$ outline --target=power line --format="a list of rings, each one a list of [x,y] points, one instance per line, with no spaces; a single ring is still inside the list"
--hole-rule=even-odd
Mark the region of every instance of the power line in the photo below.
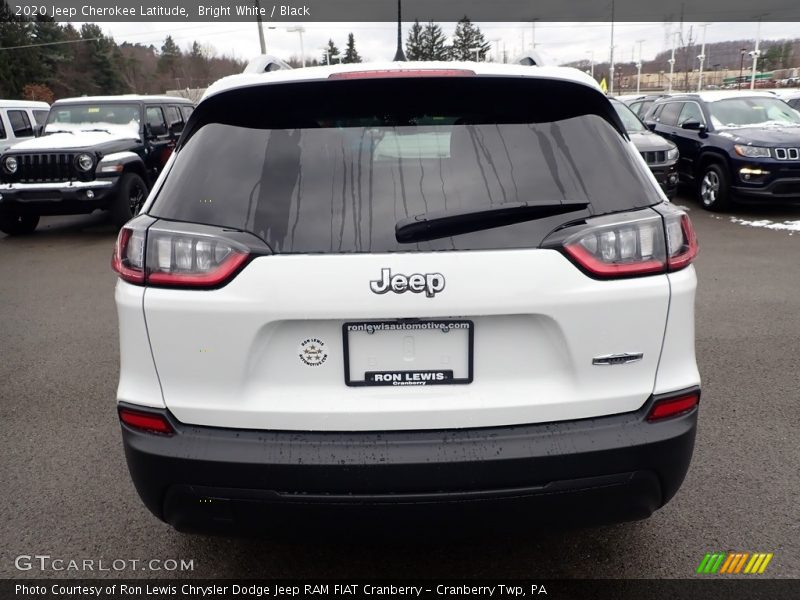
[[[47,42],[17,46],[7,47],[0,47],[0,51],[5,50],[11,50],[29,48],[54,45],[65,44],[77,43],[101,40],[105,38],[99,37],[94,38],[84,38],[75,40],[71,40],[52,42]]]

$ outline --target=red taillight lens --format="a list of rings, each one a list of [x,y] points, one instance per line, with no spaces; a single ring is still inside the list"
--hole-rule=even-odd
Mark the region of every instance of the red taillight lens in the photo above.
[[[565,252],[581,267],[592,275],[601,278],[625,277],[663,272],[667,269],[662,218],[653,212],[639,212],[591,219],[586,226],[564,239],[562,246]]]
[[[677,212],[673,215],[665,215],[665,222],[667,235],[668,255],[668,263],[671,271],[675,271],[683,268],[691,264],[698,252],[698,245],[694,228],[687,214]]]
[[[126,408],[120,408],[118,412],[120,420],[125,424],[133,428],[148,432],[170,435],[174,433],[174,429],[169,422],[163,415],[134,410]]]
[[[430,77],[455,77],[474,76],[475,72],[468,69],[385,69],[383,70],[376,70],[354,71],[330,74],[329,79],[336,80],[368,79],[379,78],[407,78]]]
[[[147,285],[202,287],[215,287],[225,282],[243,265],[249,254],[246,249],[238,247],[227,241],[206,237],[201,237],[169,232],[151,230],[148,236],[147,267]]]
[[[671,398],[667,398],[657,401],[652,407],[647,416],[647,421],[653,422],[673,417],[689,412],[699,405],[700,391],[694,391]]]
[[[112,269],[118,273],[122,279],[131,283],[141,284],[145,281],[144,265],[145,231],[127,227],[123,227],[119,232],[118,237],[112,258]]]
[[[186,287],[198,289],[219,287],[231,279],[250,257],[250,249],[246,244],[229,238],[224,231],[205,226],[173,224],[165,226],[148,217],[140,217],[128,224],[120,231],[112,259],[112,267],[126,282],[155,286]]]
[[[691,264],[697,254],[698,244],[690,219],[686,213],[670,204],[664,203],[654,208],[591,218],[581,224],[561,230],[550,237],[543,246],[561,249],[573,262],[594,278],[608,279],[664,273],[681,269]]]

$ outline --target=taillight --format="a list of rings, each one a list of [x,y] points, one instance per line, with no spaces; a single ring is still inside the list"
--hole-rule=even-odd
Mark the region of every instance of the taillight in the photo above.
[[[249,234],[200,225],[157,222],[150,217],[143,215],[125,225],[119,234],[112,261],[112,267],[124,281],[151,286],[184,287],[200,289],[218,287],[228,282],[242,267],[251,255],[251,249],[243,239],[249,240]],[[267,253],[269,248],[255,239],[256,253]]]
[[[649,412],[646,418],[649,422],[657,421],[681,415],[692,410],[699,405],[700,393],[699,389],[690,392],[684,393],[675,396],[660,399],[655,402]]]
[[[164,415],[120,407],[118,412],[121,422],[135,429],[151,433],[156,433],[170,435],[174,433],[174,429]]]
[[[671,214],[664,214],[667,242],[668,265],[671,271],[676,271],[689,265],[697,255],[698,245],[694,229],[688,215],[674,208]]]
[[[146,234],[146,230],[125,226],[120,230],[112,259],[112,268],[126,281],[139,284],[144,283],[145,278],[144,267],[144,253]]]
[[[585,227],[581,227],[574,233],[563,240],[562,247],[568,256],[579,266],[594,276],[602,278],[624,277],[664,272],[666,263],[663,223],[660,216],[649,211],[589,219]]]
[[[586,219],[584,223],[563,229],[548,238],[542,246],[560,249],[579,267],[593,277],[604,279],[622,278],[664,273],[681,269],[689,265],[697,254],[697,242],[690,220],[686,214],[670,205],[665,204],[654,210],[647,209]]]
[[[381,70],[372,70],[341,72],[332,74],[327,78],[334,80],[369,79],[380,78],[407,78],[430,77],[454,77],[475,76],[475,72],[468,69],[385,69]]]
[[[216,287],[231,278],[245,262],[249,254],[248,250],[229,241],[206,236],[201,237],[179,233],[150,230],[148,235],[147,254],[147,285],[202,287]]]

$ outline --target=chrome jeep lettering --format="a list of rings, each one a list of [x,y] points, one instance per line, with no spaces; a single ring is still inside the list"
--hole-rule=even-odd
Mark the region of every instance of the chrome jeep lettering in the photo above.
[[[410,290],[413,293],[420,293],[424,292],[426,296],[430,298],[434,297],[436,293],[441,292],[445,286],[445,277],[440,273],[430,273],[422,274],[416,273],[411,275],[397,274],[392,274],[390,268],[385,268],[381,270],[381,275],[380,279],[370,281],[370,288],[373,293],[380,294],[384,294],[390,291],[400,294]]]

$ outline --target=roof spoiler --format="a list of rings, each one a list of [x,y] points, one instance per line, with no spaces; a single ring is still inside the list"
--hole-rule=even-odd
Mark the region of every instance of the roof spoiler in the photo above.
[[[514,62],[526,66],[546,66],[550,63],[545,59],[541,53],[535,50],[529,50]]]
[[[289,64],[274,56],[270,55],[259,55],[250,60],[242,73],[265,73],[280,70],[287,70],[292,68]]]

